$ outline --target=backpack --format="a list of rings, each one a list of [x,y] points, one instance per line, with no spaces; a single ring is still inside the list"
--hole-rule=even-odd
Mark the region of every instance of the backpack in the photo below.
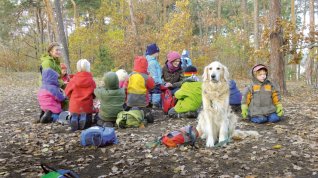
[[[191,126],[187,126],[183,127],[179,130],[170,132],[162,137],[161,140],[161,144],[163,144],[167,147],[171,148],[172,147],[176,147],[179,145],[185,144],[189,144],[192,146],[194,146],[195,142],[199,135],[199,134],[195,127]]]
[[[176,98],[172,95],[172,93],[169,89],[165,89],[161,94],[162,108],[164,113],[167,114],[170,109],[175,106],[176,102]]]
[[[73,113],[71,116],[70,120],[70,124],[72,131],[81,130],[85,129],[91,126],[92,124],[92,114],[88,114],[86,113],[79,114]]]
[[[119,112],[117,116],[116,123],[117,124],[119,128],[128,128],[133,127],[137,128],[142,126],[144,122],[144,112],[141,110],[131,110],[127,111],[123,111]]]
[[[106,127],[94,126],[82,131],[81,134],[80,138],[80,142],[82,146],[91,146],[102,147],[107,145],[116,144],[118,143],[114,128]]]
[[[79,178],[79,176],[72,171],[70,170],[66,170],[62,169],[56,170],[56,169],[49,166],[43,163],[42,162],[41,167],[43,170],[45,174],[40,177],[43,178]]]

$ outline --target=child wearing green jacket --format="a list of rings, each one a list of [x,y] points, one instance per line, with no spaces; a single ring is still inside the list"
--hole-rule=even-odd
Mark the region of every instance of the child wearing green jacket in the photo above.
[[[174,96],[176,97],[177,101],[175,107],[171,108],[168,112],[169,117],[174,118],[196,118],[198,114],[197,110],[199,109],[202,103],[202,98],[201,94],[202,88],[202,82],[199,82],[197,76],[196,78],[197,71],[196,67],[192,66],[188,66],[185,70],[184,72],[184,76],[188,78],[184,79],[180,89],[176,92]]]
[[[125,92],[123,88],[119,88],[119,81],[117,76],[115,72],[108,72],[106,73],[105,73],[103,78],[104,84],[104,86],[95,89],[94,93],[96,97],[100,102],[100,109],[99,109],[97,125],[108,127],[113,127],[115,123],[117,118],[117,114],[121,111],[123,111],[123,105],[125,101],[125,96],[126,98]]]

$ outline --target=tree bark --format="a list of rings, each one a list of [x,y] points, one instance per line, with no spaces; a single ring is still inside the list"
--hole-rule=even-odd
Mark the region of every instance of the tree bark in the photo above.
[[[69,53],[68,49],[68,45],[66,36],[65,31],[62,14],[60,3],[60,0],[54,0],[55,9],[56,13],[56,17],[58,22],[58,36],[59,41],[62,45],[63,46],[62,50],[62,54],[66,65],[68,68],[68,73],[71,73],[70,66]]]
[[[218,23],[217,28],[216,30],[218,35],[219,34],[221,33],[221,27],[220,23],[222,10],[222,0],[218,0],[217,3],[218,1],[217,8],[217,16],[218,20],[217,25]]]
[[[77,6],[75,1],[73,0],[71,0],[72,6],[73,4],[73,9],[74,13],[73,16],[75,24],[75,30],[78,26],[79,28],[79,21],[77,11]]]
[[[138,55],[142,55],[142,49],[139,36],[137,28],[135,21],[134,13],[133,8],[132,0],[127,1],[129,2],[130,16],[133,29],[134,34],[135,36],[135,40],[137,47],[137,53]]]
[[[314,7],[314,0],[310,0],[309,3],[309,15],[310,19],[309,26],[309,37],[311,44],[315,43],[315,19],[314,14],[315,16]],[[314,59],[315,49],[314,48],[310,49],[309,50],[309,57],[310,63],[311,65],[307,69],[312,71],[310,76],[308,76],[308,80],[310,80],[310,84],[312,84],[312,75],[314,72],[315,76],[315,82],[314,84],[317,88],[318,84],[318,66],[314,67]]]
[[[287,94],[287,92],[285,80],[285,68],[283,54],[280,50],[282,45],[283,45],[283,35],[282,28],[280,23],[281,19],[281,0],[271,0],[270,3],[270,13],[271,11],[270,20],[271,33],[270,36],[270,73],[274,83],[278,84],[281,92],[283,94]]]
[[[48,18],[48,24],[51,28],[52,26],[53,34],[53,35],[52,41],[56,41],[56,39],[58,35],[57,25],[55,24],[57,24],[55,20],[52,6],[50,0],[44,0],[44,3],[45,5]],[[50,35],[51,36],[52,38],[52,35]]]
[[[259,49],[259,23],[258,21],[259,17],[259,9],[258,0],[254,0],[254,49],[257,50]]]

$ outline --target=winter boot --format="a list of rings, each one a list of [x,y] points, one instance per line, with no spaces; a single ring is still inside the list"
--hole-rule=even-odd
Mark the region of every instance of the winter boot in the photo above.
[[[72,114],[71,117],[70,122],[71,130],[74,131],[78,130],[79,126],[77,125],[79,125],[78,120],[79,122],[79,115],[77,114]]]
[[[51,115],[52,117],[52,112],[50,110],[46,110],[48,111],[45,111],[40,120],[41,123],[48,123],[52,122],[52,120]]]

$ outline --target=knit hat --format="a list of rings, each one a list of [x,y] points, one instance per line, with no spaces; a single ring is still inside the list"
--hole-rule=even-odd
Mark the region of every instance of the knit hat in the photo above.
[[[193,66],[188,66],[184,71],[184,76],[188,77],[193,75],[197,75],[197,68]]]
[[[153,44],[148,45],[146,51],[145,55],[146,54],[147,55],[151,55],[159,52],[160,51],[159,48],[156,44],[157,43],[153,43]]]
[[[60,46],[59,43],[55,42],[51,42],[53,43],[50,43],[47,49],[47,51],[49,54],[51,50],[56,46]]]
[[[67,66],[63,63],[60,64],[61,68],[62,69],[67,69]]]
[[[86,59],[80,59],[77,63],[77,71],[80,72],[90,72],[90,64],[88,60]]]
[[[179,53],[175,51],[172,51],[168,53],[167,58],[168,61],[171,62],[177,59],[180,59],[181,57]]]

